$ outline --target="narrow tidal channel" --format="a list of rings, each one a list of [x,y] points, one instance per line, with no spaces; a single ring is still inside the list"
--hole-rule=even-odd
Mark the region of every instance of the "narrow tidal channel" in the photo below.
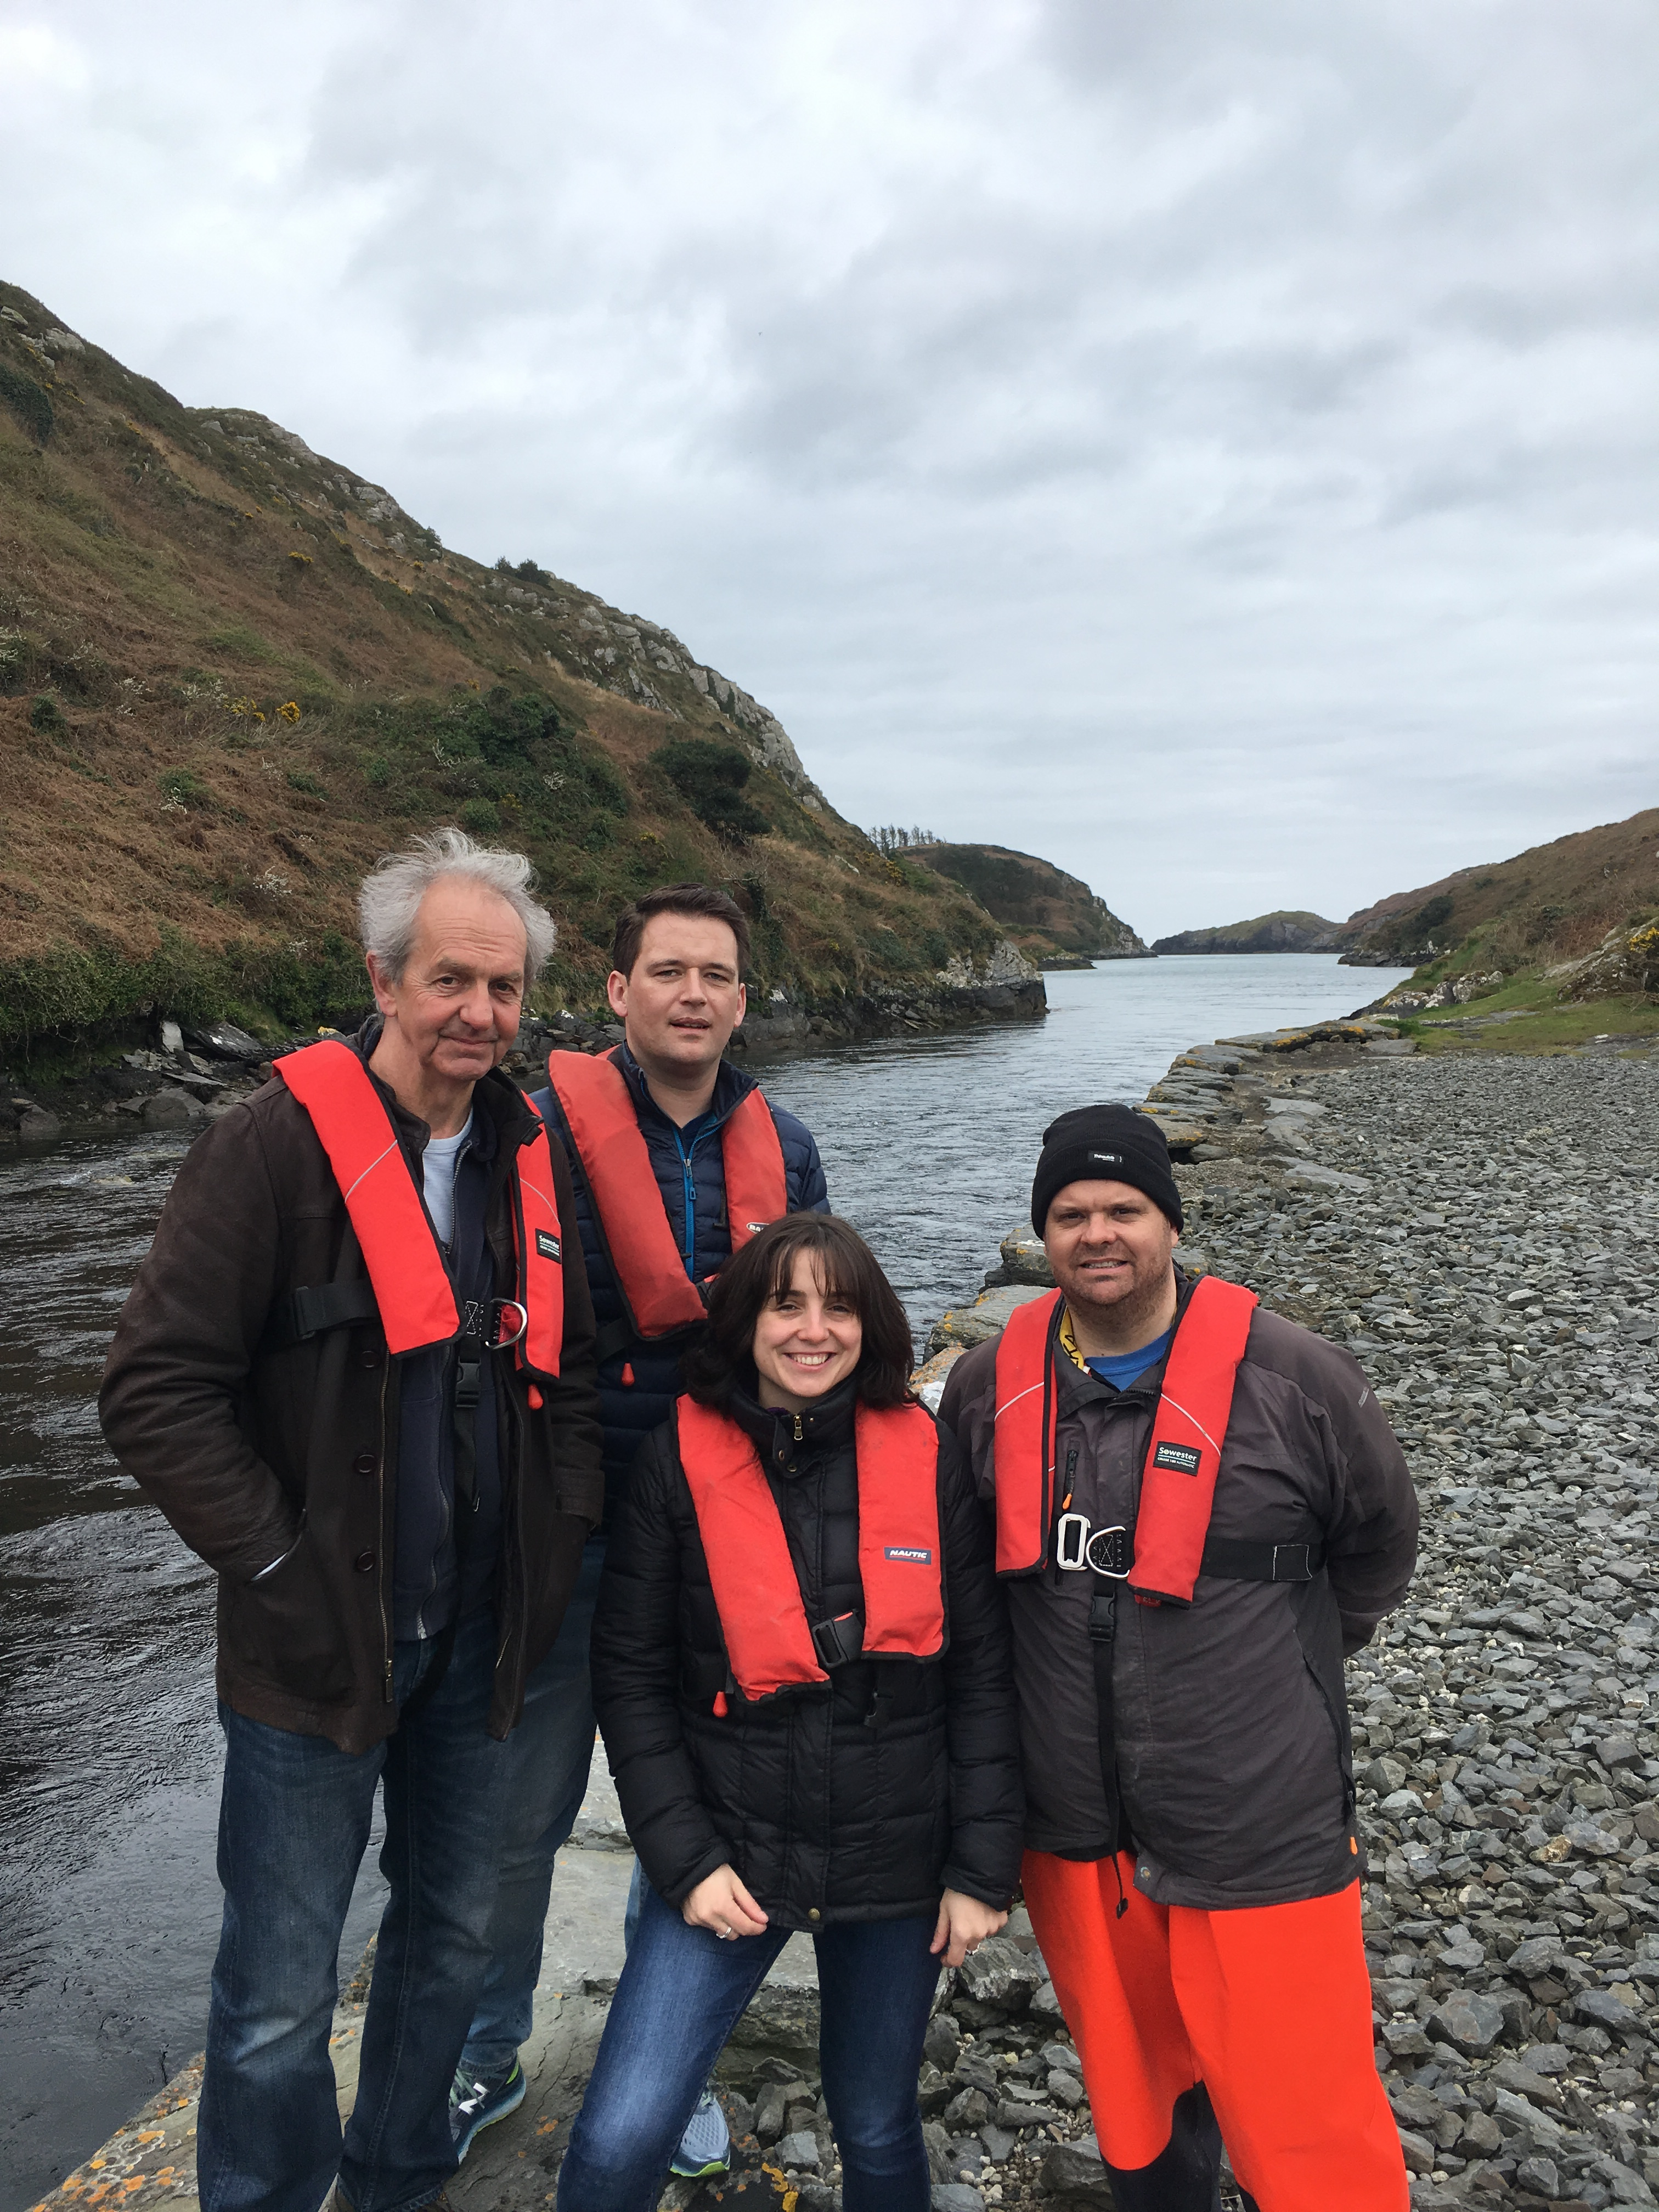
[[[0,1161],[0,1231],[8,1260],[0,1291],[0,2212],[20,2212],[104,2139],[201,2045],[221,1901],[213,1865],[218,1750],[212,1691],[212,1579],[112,1464],[96,1427],[95,1389],[110,1330],[185,1147],[168,1136],[76,1138]],[[1139,1098],[1181,1048],[1202,1039],[1340,1014],[1389,988],[1398,972],[1341,969],[1328,957],[1267,956],[1121,963],[1048,978],[1051,1012],[1042,1024],[990,1027],[920,1042],[850,1048],[763,1069],[769,1094],[807,1120],[819,1137],[835,1206],[872,1237],[920,1330],[976,1285],[1000,1237],[1022,1215],[1041,1128],[1058,1111],[1095,1097]],[[381,1891],[369,1858],[342,1949],[353,1963],[378,1917]]]

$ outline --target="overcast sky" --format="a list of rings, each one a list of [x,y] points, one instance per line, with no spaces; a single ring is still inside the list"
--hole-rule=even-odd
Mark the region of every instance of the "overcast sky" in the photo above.
[[[529,556],[670,629],[775,710],[844,813],[1037,851],[1085,877],[1146,935],[1290,906],[1341,915],[1387,892],[1656,802],[1658,15],[1632,0],[663,0],[223,5],[0,0],[0,264],[68,322],[191,403],[255,407],[391,489],[450,544],[485,559]]]

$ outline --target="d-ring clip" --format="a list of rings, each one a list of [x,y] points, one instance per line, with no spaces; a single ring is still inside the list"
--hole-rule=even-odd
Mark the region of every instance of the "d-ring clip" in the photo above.
[[[491,1340],[490,1349],[499,1352],[512,1348],[522,1340],[527,1332],[529,1317],[527,1309],[517,1300],[503,1298],[495,1302],[496,1334]],[[509,1316],[516,1316],[516,1326],[508,1333]]]

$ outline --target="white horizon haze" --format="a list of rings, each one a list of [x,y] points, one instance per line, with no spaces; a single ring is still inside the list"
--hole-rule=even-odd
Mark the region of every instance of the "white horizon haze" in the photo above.
[[[1285,908],[1331,915],[1657,801],[1656,152],[1659,20],[1633,0],[1456,0],[1429,10],[1394,0],[1169,0],[1155,10],[1103,0],[641,1],[625,9],[348,0],[228,12],[191,0],[0,0],[0,184],[12,216],[0,274],[189,404],[254,408],[379,483],[460,551],[529,558],[668,628],[775,711],[842,813],[1035,852],[1084,878],[1146,939]]]

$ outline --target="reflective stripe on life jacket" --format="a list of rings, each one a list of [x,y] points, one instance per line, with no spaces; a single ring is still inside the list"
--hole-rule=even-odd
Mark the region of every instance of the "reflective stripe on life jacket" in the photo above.
[[[1257,1297],[1243,1287],[1206,1275],[1194,1286],[1176,1331],[1143,1469],[1128,1587],[1139,1598],[1189,1605],[1201,1565],[1237,1369],[1244,1352]],[[1030,1574],[1047,1565],[1054,1513],[1057,1401],[1054,1340],[1062,1299],[1059,1291],[1014,1310],[997,1352],[994,1459],[997,1516],[997,1572],[1006,1576]]]
[[[702,1296],[686,1273],[685,1261],[667,1218],[630,1089],[613,1056],[592,1058],[570,1051],[550,1054],[547,1075],[564,1115],[621,1297],[635,1334],[648,1341],[703,1322],[706,1311]],[[720,1133],[730,1237],[733,1251],[788,1209],[783,1153],[769,1109],[759,1091],[750,1091],[721,1124]]]
[[[692,1498],[732,1677],[750,1701],[830,1679],[819,1658],[778,1507],[750,1436],[731,1418],[682,1396],[676,1409],[680,1458]],[[860,1405],[854,1413],[861,1577],[865,1607],[861,1655],[935,1658],[945,1648],[945,1626],[938,1493],[938,1439],[933,1419],[918,1405],[877,1413]]]
[[[445,1258],[386,1107],[360,1055],[342,1042],[328,1039],[276,1061],[275,1071],[307,1112],[329,1160],[362,1251],[390,1353],[398,1356],[447,1344],[460,1334],[461,1319]],[[517,1267],[516,1300],[525,1321],[514,1350],[517,1365],[549,1379],[557,1378],[563,1329],[562,1243],[547,1133],[540,1126],[516,1156],[509,1179]],[[514,1322],[504,1315],[501,1334],[509,1337]]]

